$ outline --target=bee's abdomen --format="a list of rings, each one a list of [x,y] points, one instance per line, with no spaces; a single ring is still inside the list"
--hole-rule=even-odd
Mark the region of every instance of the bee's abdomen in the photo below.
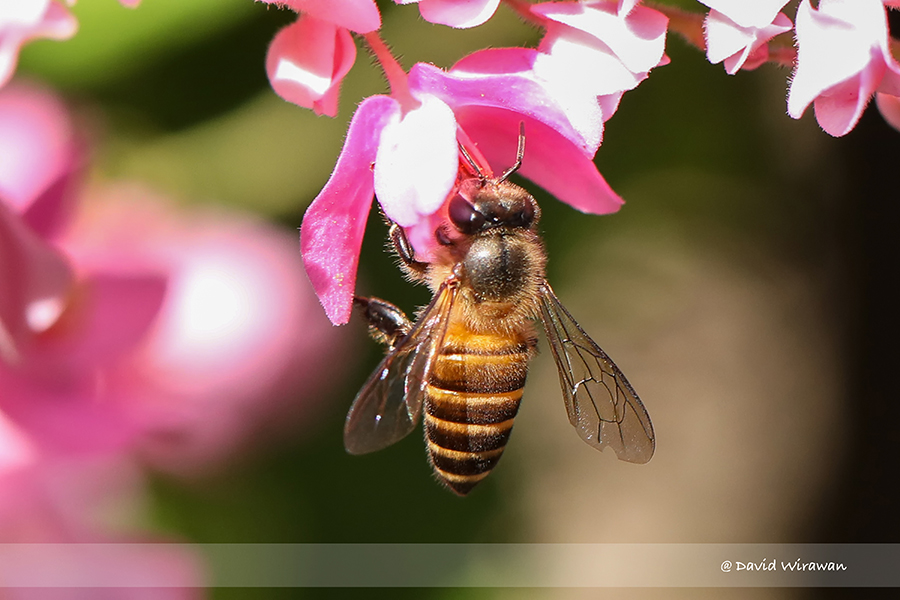
[[[521,400],[527,372],[529,349],[527,343],[497,335],[470,335],[458,337],[444,347],[435,360],[425,399],[425,428],[430,460],[438,477],[457,494],[465,495],[495,467],[506,445]]]

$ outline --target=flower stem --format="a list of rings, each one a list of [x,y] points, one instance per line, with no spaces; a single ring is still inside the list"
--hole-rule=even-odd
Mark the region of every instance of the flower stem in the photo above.
[[[796,64],[797,56],[797,49],[794,44],[794,32],[792,30],[787,32],[780,34],[769,41],[769,57],[768,62],[774,63],[786,67],[792,67]]]
[[[408,83],[407,73],[398,62],[380,35],[378,31],[373,31],[362,36],[381,67],[391,90],[391,94],[401,105],[406,112],[420,104],[411,94]]]
[[[655,2],[644,2],[643,5],[662,13],[669,18],[669,30],[679,34],[687,42],[702,51],[706,51],[706,45],[704,33],[704,21],[707,14],[684,10]]]

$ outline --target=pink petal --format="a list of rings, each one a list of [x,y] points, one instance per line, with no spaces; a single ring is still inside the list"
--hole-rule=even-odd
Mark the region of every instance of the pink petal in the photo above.
[[[649,8],[639,6],[630,11],[626,17],[619,17],[613,5],[605,3],[595,3],[589,4],[552,2],[532,6],[532,11],[547,18],[588,34],[606,45],[631,72],[647,72],[658,64],[663,57],[668,18],[661,13]]]
[[[334,367],[344,362],[334,360],[341,336],[328,322],[305,275],[294,235],[247,216],[209,211],[185,215],[170,208],[164,199],[134,185],[120,185],[95,192],[65,240],[66,247],[90,284],[61,322],[55,346],[47,342],[42,365],[57,361],[58,369],[81,372],[87,367],[102,367],[102,401],[120,411],[129,425],[131,440],[155,466],[182,473],[208,467],[265,425],[269,430],[287,425],[287,418],[307,417]],[[154,272],[165,275],[162,301],[153,302],[153,292],[162,292],[147,275]],[[108,299],[104,302],[96,290],[102,282]],[[103,322],[103,315],[116,322]]]
[[[23,219],[35,233],[46,239],[56,239],[75,215],[81,189],[81,185],[85,169],[82,152],[78,151],[71,158],[71,164],[45,191],[32,202],[27,211],[22,215]]]
[[[470,28],[483,24],[493,15],[499,5],[500,0],[422,0],[419,4],[420,12],[423,18],[430,22],[458,28]]]
[[[171,266],[169,293],[144,348],[137,357],[141,385],[130,385],[130,391],[143,399],[139,416],[146,433],[141,443],[143,455],[150,456],[156,466],[181,473],[195,471],[224,456],[256,429],[291,415],[305,415],[317,403],[322,389],[338,366],[336,355],[342,341],[323,314],[304,273],[294,236],[266,224],[241,217],[207,217],[190,221],[169,238],[151,240],[154,245],[166,244]],[[282,398],[289,399],[288,406],[279,406]]]
[[[20,468],[35,460],[38,452],[28,435],[15,423],[7,418],[5,414],[0,409],[0,476],[5,475],[8,471]]]
[[[767,61],[769,56],[768,44],[764,44],[760,46],[749,45],[740,52],[726,58],[722,61],[726,72],[731,75],[742,69],[750,71],[756,69]]]
[[[636,7],[640,0],[618,0],[616,12],[621,17],[625,17]]]
[[[140,543],[134,540],[111,539],[92,528],[87,531],[83,523],[63,522],[47,504],[53,504],[53,496],[45,491],[34,500],[39,505],[30,510],[37,512],[42,508],[47,514],[33,514],[34,526],[47,528],[50,539],[43,539],[38,551],[26,549],[35,541],[23,533],[9,554],[10,562],[0,566],[0,575],[14,593],[4,596],[9,600],[64,600],[96,598],[110,600],[199,600],[205,595],[201,588],[205,584],[200,556],[187,544],[159,543],[155,539]],[[72,536],[75,530],[81,535]]]
[[[124,6],[128,8],[137,8],[141,1],[142,0],[119,0],[123,7]]]
[[[613,114],[602,110],[604,103],[597,105],[597,98],[617,94],[634,88],[646,77],[646,73],[633,73],[613,54],[601,44],[583,43],[586,34],[581,33],[556,35],[557,29],[569,29],[559,26],[550,28],[541,43],[541,51],[535,61],[534,72],[536,77],[544,82],[550,93],[559,102],[571,122],[589,143],[591,154],[595,153],[602,139],[602,123]],[[591,77],[585,77],[583,73],[590,73]]]
[[[757,67],[768,58],[766,44],[772,38],[791,29],[793,23],[782,13],[778,13],[773,23],[761,28],[740,26],[725,15],[712,9],[705,20],[705,35],[707,43],[707,59],[714,64],[725,61],[726,72],[732,75],[743,67],[749,70]],[[746,62],[751,59],[751,54],[753,58],[750,65]]]
[[[355,62],[356,49],[350,33],[345,29],[328,22],[302,16],[297,21],[278,32],[269,47],[266,62],[266,70],[273,89],[284,99],[304,107],[313,109],[318,114],[337,115],[337,91],[343,78]]]
[[[258,0],[265,3],[283,6],[317,19],[327,21],[335,25],[360,33],[367,33],[379,29],[381,25],[380,13],[374,0]]]
[[[0,195],[19,213],[26,213],[33,202],[55,182],[72,168],[75,156],[74,134],[66,108],[56,95],[45,89],[34,85],[15,83],[0,90]]]
[[[513,75],[532,82],[536,89],[534,93],[546,96],[545,107],[554,111],[561,110],[566,120],[575,131],[574,135],[582,137],[588,153],[594,154],[602,139],[604,115],[597,101],[597,91],[590,87],[585,88],[582,84],[594,78],[574,77],[566,77],[571,65],[568,61],[557,61],[545,54],[532,49],[520,48],[497,48],[478,51],[460,60],[451,71],[454,76],[475,78],[489,76],[507,77]],[[484,79],[486,88],[490,88],[492,79]]]
[[[600,107],[602,118],[605,121],[612,117],[616,112],[624,92],[620,91],[610,94],[606,94],[598,97],[598,102]]]
[[[31,441],[45,453],[65,455],[90,455],[100,453],[119,452],[129,447],[137,433],[126,411],[104,394],[104,388],[93,373],[60,371],[55,364],[33,364],[20,373],[4,373],[0,369],[0,383],[4,391],[3,412],[23,430],[27,432]]]
[[[367,218],[374,194],[374,181],[372,170],[375,162],[382,128],[400,112],[399,104],[391,98],[384,96],[373,96],[362,102],[352,118],[345,143],[330,179],[305,213],[301,229],[301,251],[308,276],[330,320],[337,325],[347,323],[350,316],[360,249]]]
[[[120,273],[98,269],[86,273],[80,283],[81,296],[72,309],[73,314],[66,314],[60,324],[61,332],[51,331],[41,341],[40,351],[42,360],[66,363],[69,368],[84,369],[98,367],[119,359],[131,351],[145,338],[160,310],[166,293],[167,277],[161,273]]]
[[[490,62],[482,53],[494,52],[486,49],[458,62],[448,74],[432,65],[418,63],[410,70],[409,81],[412,89],[439,97],[456,113],[458,108],[471,105],[502,108],[545,123],[557,131],[587,156],[592,157],[595,150],[572,125],[556,100],[543,85],[533,80],[517,74],[506,75],[487,72],[481,74],[475,69]],[[512,130],[513,135],[517,135],[518,124]]]
[[[588,146],[544,87],[525,77],[514,75],[478,75],[470,71],[469,59],[464,59],[448,73],[420,62],[410,70],[410,85],[412,89],[440,96],[453,110],[460,126],[478,146],[496,172],[501,172],[514,161],[519,122],[525,122],[528,149],[521,173],[569,204],[585,212],[602,213],[614,212],[622,202],[620,197],[611,190],[592,162],[595,149]],[[496,59],[495,66],[506,60],[515,65],[516,54],[505,53],[494,56],[478,56],[472,64],[483,67],[492,64],[491,59]]]
[[[716,11],[742,28],[754,28],[761,29],[772,23],[779,12],[788,2],[788,0],[698,0],[699,2]]]
[[[535,62],[535,72],[538,77],[555,84],[568,80],[573,82],[578,81],[584,90],[590,90],[593,95],[603,95],[634,89],[646,76],[646,71],[640,72],[632,71],[612,52],[606,46],[586,34],[567,28],[556,28],[550,27],[539,48],[541,52]],[[584,73],[590,73],[591,77],[585,77]]]
[[[839,84],[830,88],[817,96],[814,103],[816,118],[821,128],[831,135],[837,137],[845,135],[855,127],[877,86],[877,82],[881,79],[884,69],[883,64],[866,68],[862,72]]]
[[[739,26],[720,11],[711,10],[704,21],[705,38],[707,45],[707,58],[710,63],[717,64],[748,47],[754,39],[754,30]]]
[[[886,122],[894,128],[900,131],[900,99],[896,96],[890,95],[883,93],[876,93],[875,101],[879,111]]]
[[[386,215],[401,226],[408,227],[417,223],[421,218],[433,214],[443,204],[456,181],[459,163],[456,138],[457,126],[453,113],[446,104],[435,96],[421,95],[421,106],[401,116],[396,115],[384,125],[378,149],[374,172],[374,187],[376,195]]]
[[[879,0],[820,0],[818,11],[812,8],[809,0],[804,0],[798,7],[796,22],[796,32],[798,43],[797,65],[788,94],[788,113],[794,118],[800,118],[808,105],[827,90],[852,78],[859,84],[863,81],[857,77],[875,58],[873,50],[881,47],[887,36],[886,10]],[[841,96],[848,98],[845,88]],[[841,102],[841,106],[847,106],[846,102]],[[838,121],[848,121],[841,117]]]
[[[33,232],[0,200],[0,292],[0,360],[12,361],[17,359],[23,346],[30,342],[34,334],[44,330],[56,322],[67,302],[73,279],[72,271],[66,259]]]
[[[14,0],[3,7],[0,13],[0,88],[8,82],[15,70],[21,45],[34,38],[67,39],[74,35],[77,29],[77,22],[74,17],[64,6],[53,0]]]
[[[460,107],[455,110],[458,122],[498,172],[505,166],[511,165],[515,159],[519,122],[525,121],[526,149],[520,174],[536,183],[562,201],[581,211],[594,214],[604,214],[617,212],[623,201],[609,186],[590,157],[585,155],[578,146],[548,124],[512,111],[488,106],[469,105]]]

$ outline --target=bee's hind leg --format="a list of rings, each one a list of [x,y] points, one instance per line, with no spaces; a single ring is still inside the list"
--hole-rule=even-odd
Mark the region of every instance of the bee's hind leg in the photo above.
[[[391,350],[412,330],[413,324],[397,306],[378,298],[354,296],[353,303],[359,310],[369,326],[370,335],[377,341],[388,345]]]

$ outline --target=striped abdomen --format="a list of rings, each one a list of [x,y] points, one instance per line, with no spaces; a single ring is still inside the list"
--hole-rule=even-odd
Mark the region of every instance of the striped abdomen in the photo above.
[[[430,460],[437,476],[458,495],[465,495],[494,468],[506,445],[522,396],[530,354],[529,342],[522,336],[511,337],[495,334],[475,334],[458,325],[448,331],[443,348],[435,359],[430,380],[426,388],[424,417],[425,433]]]

